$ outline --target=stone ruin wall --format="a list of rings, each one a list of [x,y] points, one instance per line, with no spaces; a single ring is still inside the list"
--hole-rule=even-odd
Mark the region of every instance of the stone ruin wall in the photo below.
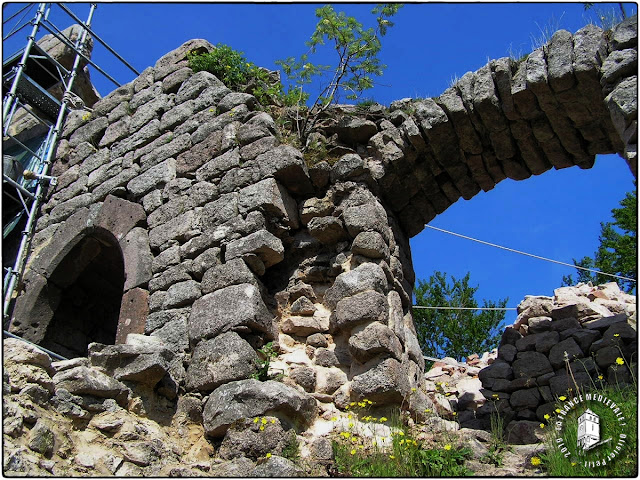
[[[281,141],[274,119],[260,109],[253,95],[231,91],[206,71],[195,74],[187,67],[186,53],[214,48],[205,40],[192,40],[164,56],[133,81],[95,103],[89,117],[83,109],[71,112],[66,120],[53,171],[60,179],[42,209],[21,295],[16,302],[11,331],[54,350],[63,343],[81,346],[103,335],[115,335],[117,346],[91,346],[90,362],[122,380],[143,383],[170,400],[187,393],[205,401],[205,427],[211,436],[221,435],[230,421],[219,408],[219,399],[242,396],[242,388],[256,388],[248,378],[256,372],[257,349],[272,340],[281,354],[271,367],[285,374],[286,394],[302,395],[305,417],[314,415],[307,398],[340,406],[366,397],[381,404],[404,402],[417,415],[431,404],[424,389],[424,363],[410,311],[414,275],[408,239],[460,197],[468,199],[506,178],[521,180],[553,168],[592,167],[596,153],[623,154],[635,175],[637,116],[637,29],[635,16],[619,25],[610,36],[591,24],[574,34],[556,32],[549,46],[534,51],[521,63],[503,57],[466,76],[436,99],[395,101],[389,109],[373,106],[365,114],[351,107],[338,107],[319,131],[342,156],[334,165],[322,161],[308,168],[301,152]],[[118,324],[102,333],[85,331],[88,325],[106,322],[110,312],[96,313],[91,296],[122,291]],[[57,321],[57,307],[73,303],[72,323]],[[141,344],[124,345],[129,333],[151,336]],[[112,356],[144,359],[123,364]],[[140,364],[153,349],[153,364]],[[162,340],[162,347],[148,347],[153,338]]]
[[[555,289],[553,296],[527,296],[518,306],[518,316],[514,324],[505,329],[498,348],[479,356],[471,355],[463,365],[447,357],[435,363],[425,375],[427,393],[434,401],[434,409],[441,419],[456,420],[462,428],[491,430],[491,416],[498,411],[505,424],[505,439],[512,444],[528,444],[543,441],[545,432],[539,425],[548,423],[544,415],[555,416],[558,397],[565,396],[570,400],[594,386],[617,385],[633,385],[637,374],[637,323],[636,296],[623,293],[615,282],[594,286],[583,284]],[[444,423],[452,430],[457,425]]]

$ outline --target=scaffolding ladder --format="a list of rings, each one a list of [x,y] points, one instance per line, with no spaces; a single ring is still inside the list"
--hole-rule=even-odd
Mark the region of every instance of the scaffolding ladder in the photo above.
[[[89,36],[100,42],[105,48],[132,71],[135,75],[139,75],[138,71],[119,55],[90,28],[98,4],[91,4],[87,19],[84,23],[65,4],[49,3],[40,3],[33,18],[14,28],[3,38],[3,42],[28,26],[32,27],[25,47],[3,61],[3,145],[11,143],[11,150],[22,152],[14,156],[3,154],[3,195],[14,201],[17,211],[14,217],[7,221],[3,218],[3,237],[7,236],[12,229],[26,220],[13,266],[5,268],[3,284],[3,317],[4,331],[8,330],[17,286],[22,278],[40,206],[47,188],[56,185],[56,178],[48,175],[66,114],[71,106],[73,85],[82,62],[88,63],[118,87],[121,85],[86,55],[85,50]],[[72,67],[68,70],[36,43],[36,38],[41,29],[46,30],[75,53]],[[21,140],[11,133],[18,109],[34,118],[46,133],[43,140],[38,139],[38,145]],[[74,43],[48,19],[53,6],[61,8],[82,29]],[[20,13],[24,13],[18,25],[36,4],[27,4],[3,22],[3,27]],[[60,100],[49,93],[48,88],[59,83],[65,88]]]

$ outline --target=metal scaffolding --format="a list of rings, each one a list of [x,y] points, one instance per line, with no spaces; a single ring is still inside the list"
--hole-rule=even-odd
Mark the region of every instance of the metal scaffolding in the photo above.
[[[3,205],[3,239],[16,227],[24,223],[20,242],[13,266],[5,268],[3,287],[3,324],[7,330],[17,284],[22,276],[40,206],[47,188],[56,185],[56,178],[48,175],[66,114],[72,106],[73,97],[72,90],[82,62],[88,63],[117,86],[121,85],[88,57],[85,48],[90,36],[100,43],[135,74],[140,75],[137,71],[90,29],[97,4],[91,4],[87,19],[84,23],[64,4],[40,3],[33,18],[21,24],[36,4],[27,4],[3,22],[3,31],[7,23],[22,14],[15,27],[3,38],[3,42],[30,25],[31,31],[27,38],[26,46],[3,62],[3,198],[10,200],[13,205],[12,218],[5,219],[4,212],[8,207]],[[66,68],[39,46],[36,40],[41,27],[73,51],[75,57],[71,69]],[[11,129],[15,122],[18,109],[34,118],[46,133],[28,141],[19,139]],[[74,42],[49,20],[52,7],[58,7],[82,28],[82,32]],[[63,85],[64,93],[59,100],[47,90],[57,84]]]

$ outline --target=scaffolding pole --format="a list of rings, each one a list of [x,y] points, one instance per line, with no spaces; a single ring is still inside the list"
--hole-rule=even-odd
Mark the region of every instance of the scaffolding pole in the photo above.
[[[12,86],[7,96],[3,110],[3,124],[6,120],[14,100],[17,98],[17,89],[26,65],[27,60],[32,47],[34,45],[36,36],[38,32],[46,6],[46,3],[41,3],[37,11],[33,26],[32,32],[28,39],[27,45],[20,60],[16,74],[13,80]]]
[[[50,178],[39,178],[37,185],[34,199],[28,214],[28,220],[24,230],[14,266],[8,273],[10,278],[5,293],[3,309],[4,322],[8,324],[10,305],[17,282],[22,273],[29,244],[31,240],[37,212],[43,197],[43,180],[50,180]],[[80,51],[84,48],[88,32],[83,26],[83,32],[75,47],[76,54],[68,83],[66,84],[65,93],[52,134],[48,136],[44,162],[40,174],[47,177],[58,136],[61,131],[68,104],[68,94],[72,89],[79,65],[81,56]],[[34,30],[23,55],[9,95],[13,95],[10,103],[16,99],[17,83],[20,79],[30,50],[33,44],[46,4],[40,4],[36,18]],[[90,26],[97,5],[92,3],[86,24]],[[3,121],[10,109],[7,104],[3,113]]]

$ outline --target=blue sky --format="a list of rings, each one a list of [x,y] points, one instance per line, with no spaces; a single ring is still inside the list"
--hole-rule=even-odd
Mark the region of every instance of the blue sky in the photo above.
[[[449,87],[453,79],[483,66],[489,59],[528,53],[545,31],[562,28],[575,32],[599,11],[617,8],[617,4],[601,4],[586,12],[582,3],[545,3],[406,4],[394,18],[395,25],[383,39],[381,58],[387,68],[378,85],[365,95],[385,105],[399,98],[436,96]],[[593,253],[597,247],[600,222],[610,220],[610,212],[633,186],[633,177],[624,161],[615,154],[598,158],[595,167],[589,170],[574,168],[550,172],[519,182],[505,180],[489,193],[481,193],[469,201],[461,199],[430,223],[435,226],[539,255],[567,262]],[[140,71],[154,64],[159,57],[192,38],[204,38],[215,44],[220,42],[244,52],[246,58],[260,66],[276,69],[275,60],[302,54],[317,21],[314,14],[317,4],[224,4],[100,3],[92,25],[97,34]],[[552,295],[564,275],[576,270],[506,252],[427,229],[412,239],[414,267],[418,278],[427,278],[436,269],[460,277],[470,270],[472,284],[480,284],[479,297],[490,299],[509,297],[508,306],[516,306],[527,294]],[[123,84],[136,77],[96,43],[93,60]],[[365,26],[370,25],[372,4],[336,4],[336,9],[357,17]],[[3,55],[7,56],[25,44],[29,27],[5,42]],[[91,75],[99,92],[104,96],[116,87],[94,70]],[[51,12],[53,22],[62,29],[72,23],[57,6]],[[88,16],[89,4],[71,4],[71,10],[83,20]],[[7,17],[18,8],[17,4],[6,4],[2,16]],[[636,13],[636,4],[625,4],[628,15]],[[19,16],[5,26],[4,37],[14,25]],[[507,321],[515,320],[515,312],[508,312]]]

